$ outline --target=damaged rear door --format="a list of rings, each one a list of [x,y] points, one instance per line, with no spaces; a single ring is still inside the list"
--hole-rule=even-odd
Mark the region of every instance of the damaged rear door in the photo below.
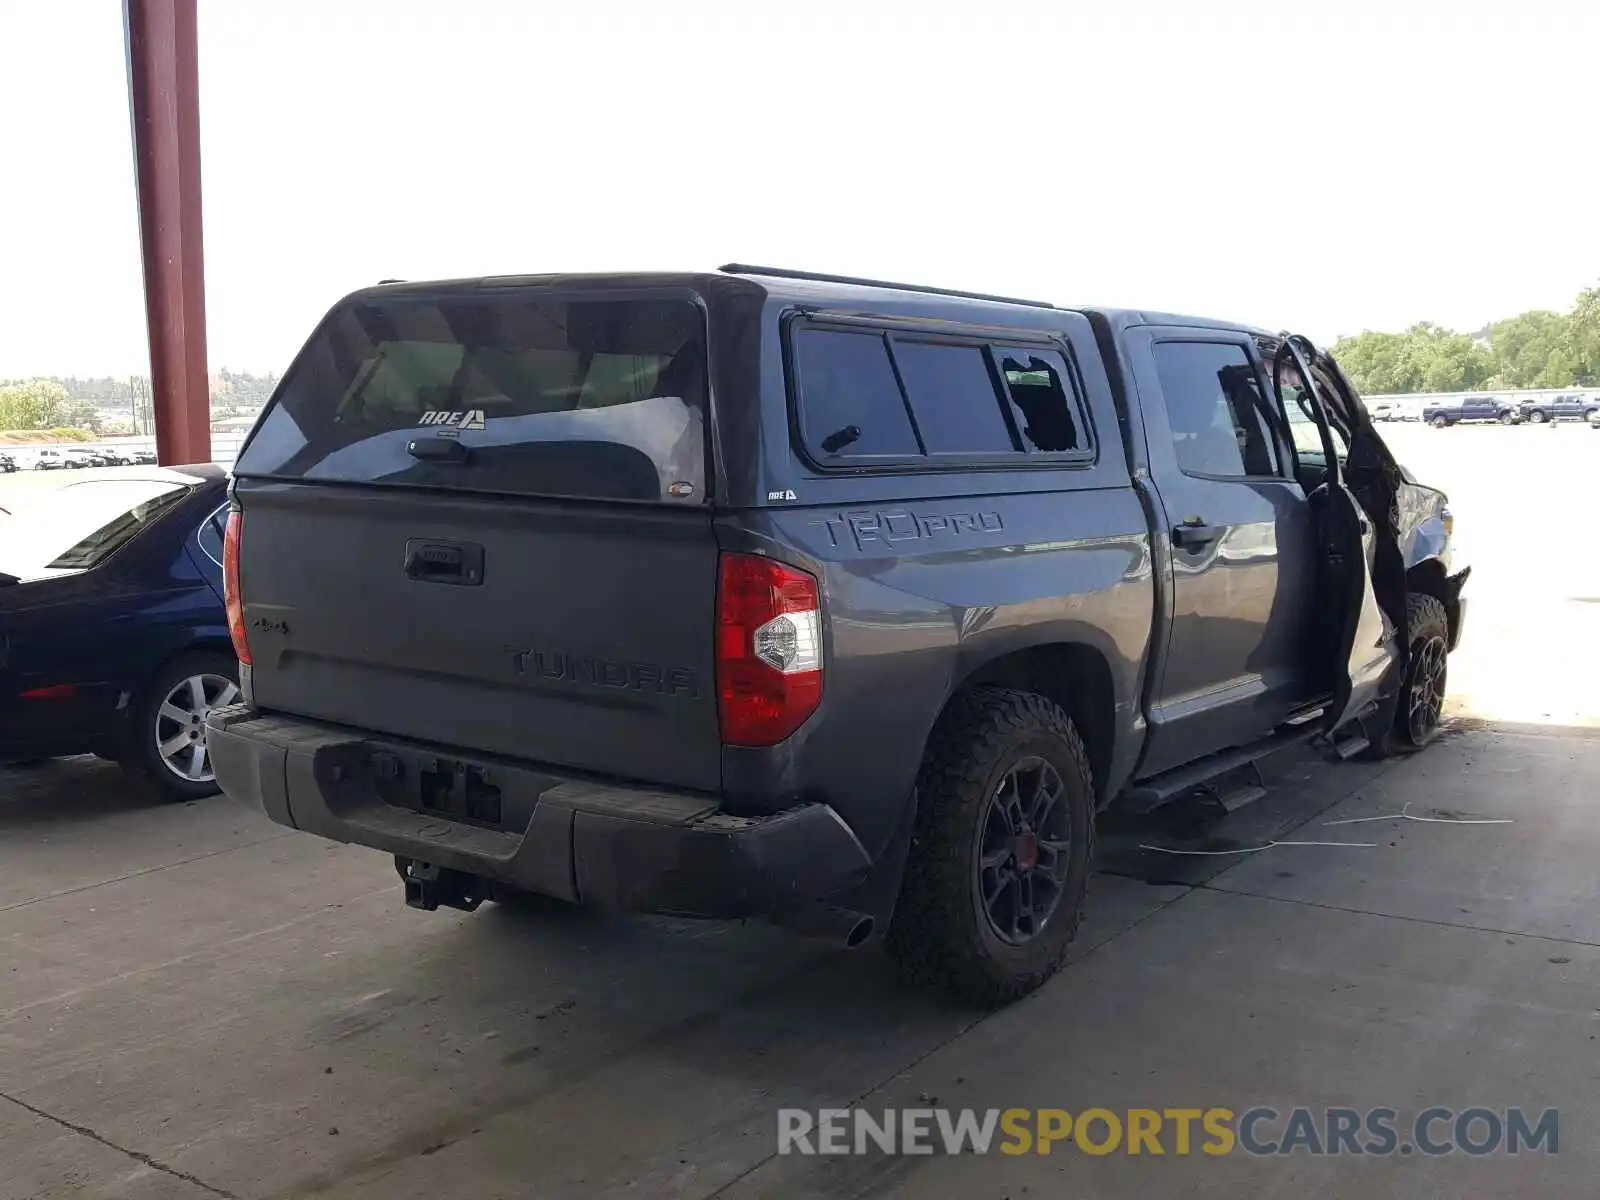
[[[1377,523],[1390,516],[1386,489],[1367,480],[1359,500],[1351,478],[1364,456],[1353,414],[1342,407],[1348,399],[1334,394],[1326,375],[1313,368],[1318,353],[1308,340],[1295,335],[1279,342],[1269,358],[1278,408],[1287,416],[1309,418],[1321,454],[1300,452],[1302,481],[1314,514],[1319,552],[1318,608],[1309,652],[1316,661],[1316,673],[1325,679],[1332,697],[1322,721],[1329,732],[1366,713],[1398,684],[1406,645],[1393,605],[1393,541]],[[1399,602],[1403,613],[1403,581],[1399,581]]]

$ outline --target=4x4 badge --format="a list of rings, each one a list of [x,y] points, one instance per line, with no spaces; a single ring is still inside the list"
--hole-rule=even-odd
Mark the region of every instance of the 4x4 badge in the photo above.
[[[485,428],[484,410],[429,410],[424,412],[418,422],[418,426],[445,426],[463,429],[480,430]]]

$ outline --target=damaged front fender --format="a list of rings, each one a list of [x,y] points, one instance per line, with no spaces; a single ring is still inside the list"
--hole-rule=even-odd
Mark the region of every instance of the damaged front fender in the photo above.
[[[1442,599],[1447,614],[1449,629],[1448,647],[1451,653],[1457,648],[1465,621],[1467,600],[1462,594],[1464,585],[1472,570],[1470,565],[1455,574],[1446,577]]]

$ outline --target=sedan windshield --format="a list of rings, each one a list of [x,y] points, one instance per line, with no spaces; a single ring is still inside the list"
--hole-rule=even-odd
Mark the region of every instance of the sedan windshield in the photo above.
[[[88,569],[98,565],[186,495],[191,488],[171,480],[117,479],[88,481],[56,489],[19,508],[0,526],[0,571],[20,580],[61,571]]]

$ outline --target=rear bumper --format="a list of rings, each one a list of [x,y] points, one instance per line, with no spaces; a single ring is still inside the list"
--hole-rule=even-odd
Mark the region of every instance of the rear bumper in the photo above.
[[[580,779],[509,762],[366,734],[360,731],[235,707],[214,710],[208,721],[208,744],[218,782],[229,795],[252,804],[278,824],[567,900],[613,909],[666,912],[728,918],[768,914],[844,891],[865,877],[872,862],[851,830],[829,805],[812,803],[756,819],[722,813],[714,797]],[[407,773],[436,768],[444,755],[452,766],[466,761],[496,793],[499,822],[475,821],[393,802]]]

